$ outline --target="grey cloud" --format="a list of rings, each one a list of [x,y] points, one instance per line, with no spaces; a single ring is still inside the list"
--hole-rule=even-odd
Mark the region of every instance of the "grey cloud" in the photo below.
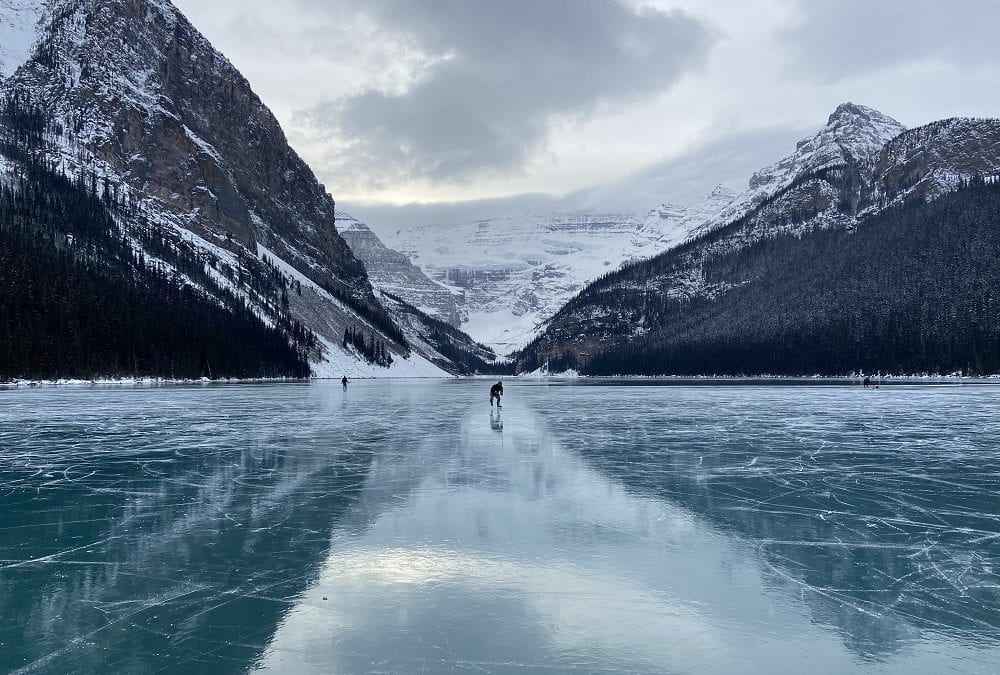
[[[563,203],[561,198],[546,194],[527,193],[502,197],[461,201],[406,204],[398,205],[381,202],[350,202],[338,201],[338,208],[365,222],[378,233],[385,234],[399,228],[420,224],[446,226],[471,222],[485,217],[504,216],[517,216],[558,212]]]
[[[492,215],[534,215],[563,212],[629,212],[639,214],[664,202],[688,205],[700,202],[716,185],[722,184],[736,191],[746,188],[749,176],[755,171],[774,162],[793,150],[797,141],[815,130],[796,127],[774,127],[728,134],[696,146],[676,157],[656,164],[610,184],[579,190],[563,197],[540,194],[525,194],[493,199],[445,203],[396,205],[376,203],[340,203],[340,207],[382,232],[414,224],[435,224],[443,226],[466,222]]]
[[[723,185],[738,192],[746,188],[752,173],[778,160],[792,151],[797,141],[815,131],[815,129],[783,126],[729,133],[715,133],[709,141],[693,146],[680,155],[655,164],[624,178],[607,185],[581,190],[567,197],[578,209],[590,210],[623,211],[648,209],[665,202],[687,205],[699,202],[717,185]]]
[[[678,78],[702,64],[715,38],[710,29],[687,14],[646,9],[634,10],[616,0],[509,0],[502,2],[371,0],[360,11],[384,31],[438,59],[403,93],[371,89],[303,112],[298,119],[343,142],[332,161],[388,183],[406,179],[463,180],[489,172],[515,170],[544,145],[553,118],[583,118],[603,106],[613,107],[657,95],[670,87]],[[316,8],[330,6],[315,0]]]
[[[963,66],[996,67],[1000,51],[995,33],[1000,21],[1000,3],[995,0],[958,0],[951,2],[936,0],[911,0],[904,3],[875,0],[800,0],[801,21],[784,34],[784,40],[789,49],[790,66],[793,71],[818,76],[827,81],[835,81],[893,66],[931,59]]]

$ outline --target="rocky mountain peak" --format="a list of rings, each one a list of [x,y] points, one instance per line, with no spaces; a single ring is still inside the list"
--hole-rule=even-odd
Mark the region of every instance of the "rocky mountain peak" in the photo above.
[[[897,121],[873,108],[851,102],[846,102],[837,106],[828,118],[827,125],[831,127],[849,125],[859,126],[878,124],[901,126]]]
[[[933,199],[953,190],[963,181],[976,176],[991,177],[1000,176],[1000,119],[957,117],[937,121],[912,129],[896,137],[882,148],[875,171],[879,196],[886,202],[911,196]]]
[[[39,28],[33,54],[3,86],[46,109],[72,139],[63,140],[84,150],[83,164],[101,164],[100,172],[115,177],[138,193],[148,195],[159,209],[209,241],[262,243],[319,284],[376,304],[362,266],[335,231],[334,201],[304,162],[290,147],[275,117],[254,92],[244,76],[167,0],[48,0],[48,20]],[[31,0],[0,0],[26,3]]]
[[[813,135],[799,141],[794,152],[773,165],[755,173],[750,179],[749,186],[751,190],[778,188],[807,173],[838,165],[849,163],[868,166],[873,164],[882,148],[888,141],[905,131],[905,127],[896,120],[873,109],[852,103],[843,103],[829,116],[827,124]]]
[[[411,355],[406,339],[375,294],[364,266],[337,230],[334,199],[289,144],[277,120],[236,67],[211,44],[169,0],[0,0],[0,36],[18,34],[20,46],[15,54],[5,36],[1,44],[12,57],[4,62],[17,67],[0,81],[0,97],[43,112],[45,119],[44,151],[52,164],[69,176],[90,176],[95,183],[127,196],[139,216],[127,227],[144,228],[148,222],[173,246],[192,247],[218,268],[219,283],[265,312],[285,311],[319,336],[323,363],[314,364],[314,372],[325,374],[327,365],[351,363],[358,355],[339,347],[346,327],[354,327],[393,345],[399,365]],[[296,290],[276,310],[249,281],[254,273],[275,275]],[[422,360],[406,366],[440,374],[440,369]]]
[[[848,102],[838,106],[829,117],[826,125],[810,136],[799,141],[793,152],[772,165],[758,171],[750,177],[747,190],[732,200],[731,204],[701,230],[705,231],[739,219],[765,201],[804,177],[832,168],[850,166],[868,171],[873,167],[886,143],[905,131],[905,127],[894,119],[872,108]]]

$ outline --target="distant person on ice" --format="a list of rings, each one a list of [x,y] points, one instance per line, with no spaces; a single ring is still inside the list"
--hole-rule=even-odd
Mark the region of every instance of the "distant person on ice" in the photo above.
[[[492,408],[494,403],[494,399],[496,399],[496,404],[497,408],[503,407],[500,402],[504,392],[502,381],[499,381],[490,388],[490,403]]]
[[[349,382],[346,376],[347,375],[344,375],[341,380],[343,388],[346,390]]]

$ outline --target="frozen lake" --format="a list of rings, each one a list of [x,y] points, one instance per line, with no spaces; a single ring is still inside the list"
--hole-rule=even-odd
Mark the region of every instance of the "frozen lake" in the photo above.
[[[593,386],[508,382],[502,420],[490,416],[487,381],[355,382],[346,393],[336,384],[0,390],[0,673],[259,673],[997,673],[1000,669],[1000,386],[858,388],[819,386]]]

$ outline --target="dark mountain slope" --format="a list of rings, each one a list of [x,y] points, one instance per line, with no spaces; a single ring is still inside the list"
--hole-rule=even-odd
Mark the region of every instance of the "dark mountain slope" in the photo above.
[[[577,302],[585,306],[616,306],[649,329],[641,338],[616,342],[590,356],[571,349],[551,351],[557,366],[579,366],[591,374],[844,374],[859,370],[906,373],[927,372],[1000,373],[1000,204],[1000,183],[977,180],[930,203],[914,199],[862,221],[855,230],[819,230],[803,236],[780,235],[705,261],[705,281],[731,289],[715,298],[674,299],[646,291],[644,281],[656,277],[671,258],[665,257],[637,264],[581,295]],[[540,365],[528,351],[522,369]]]
[[[182,216],[185,226],[209,237],[227,234],[244,243],[256,240],[280,253],[305,274],[327,284],[338,284],[370,300],[364,269],[334,229],[334,203],[307,166],[289,146],[279,124],[242,75],[170,3],[145,0],[59,0],[32,56],[6,83],[5,88],[42,107],[64,130],[65,143],[90,154],[133,188],[157,202],[161,209]]]
[[[824,242],[823,232],[851,233],[863,222],[876,222],[883,211],[913,202],[938,199],[978,176],[1000,176],[1000,124],[997,120],[954,118],[907,131],[892,120],[864,106],[846,104],[839,106],[821,131],[798,144],[794,153],[750,178],[750,189],[719,216],[730,218],[705,229],[689,240],[649,260],[633,262],[593,282],[548,321],[543,334],[518,355],[519,368],[530,370],[547,366],[552,370],[588,365],[595,355],[617,353],[624,349],[645,351],[650,345],[682,341],[694,350],[707,317],[713,316],[719,324],[743,325],[758,308],[739,304],[761,298],[786,272],[781,263],[766,264],[765,255],[786,255],[780,241]],[[667,370],[693,372],[767,371],[750,360],[741,364],[672,364]],[[796,369],[844,372],[860,365],[835,358],[823,364],[780,362],[778,372],[803,372]],[[826,292],[823,287],[812,288],[804,270],[794,269],[799,285],[786,288],[787,297],[773,300],[791,302],[801,294],[814,295]],[[727,262],[743,254],[754,256],[755,273],[748,276],[721,273]],[[750,343],[763,333],[748,329],[741,339],[741,348],[753,353],[761,346]],[[773,318],[770,323],[794,341],[800,327]],[[839,312],[865,312],[872,297],[857,297],[858,306],[840,305]],[[806,256],[787,264],[821,266],[837,264],[839,260],[810,259]],[[898,253],[878,250],[881,242],[872,240],[871,263]],[[953,358],[937,364],[919,363],[920,368],[948,369]],[[780,302],[770,309],[778,316],[790,313]],[[894,370],[900,365],[891,358],[878,366]],[[842,252],[832,243],[827,254],[836,257]],[[935,255],[930,251],[907,251],[907,255]],[[762,344],[771,344],[775,337],[769,333]],[[633,363],[629,368],[640,371],[645,367]],[[718,335],[714,328],[703,336]],[[715,354],[713,345],[701,345]]]
[[[429,315],[397,296],[382,290],[383,302],[402,328],[409,341],[433,362],[444,370],[455,375],[504,374],[513,373],[513,364],[499,360],[496,354],[488,347],[476,342],[467,334],[447,322]]]
[[[335,202],[288,143],[276,119],[251,89],[247,80],[166,0],[53,0],[39,6],[41,19],[32,52],[16,70],[0,82],[0,98],[45,116],[41,139],[30,151],[57,171],[74,179],[83,174],[100,195],[106,190],[128,204],[136,217],[118,218],[117,223],[136,242],[134,229],[152,228],[169,249],[190,248],[209,265],[214,285],[192,281],[202,293],[215,296],[215,285],[247,302],[256,315],[270,317],[282,314],[305,325],[318,336],[310,357],[316,372],[341,371],[375,376],[385,369],[358,363],[358,354],[340,349],[340,339],[347,326],[383,341],[402,365],[411,355],[406,339],[375,295],[364,268],[335,228]],[[256,279],[264,275],[282,288],[277,300],[262,297]],[[9,182],[10,168],[20,160],[0,157],[0,183]]]
[[[276,325],[268,325],[241,300],[214,282],[204,270],[202,261],[190,251],[172,250],[150,229],[131,228],[132,235],[162,256],[163,264],[152,263],[136,250],[120,224],[129,207],[106,194],[99,198],[83,180],[72,182],[46,167],[29,162],[23,174],[11,185],[0,186],[0,380],[19,378],[84,378],[129,376],[212,377],[309,376],[308,351],[314,347],[315,336],[283,315],[276,316]],[[181,274],[213,290],[212,295],[185,281]]]

